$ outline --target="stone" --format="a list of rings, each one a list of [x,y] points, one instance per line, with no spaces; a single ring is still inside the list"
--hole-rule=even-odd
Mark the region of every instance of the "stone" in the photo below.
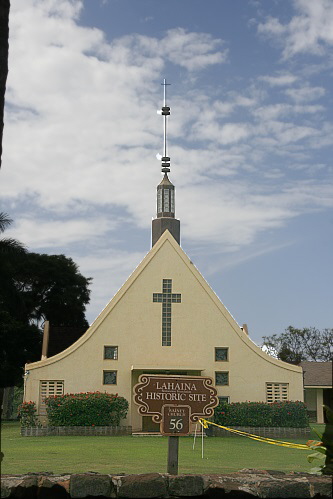
[[[247,481],[241,478],[241,474],[234,474],[219,476],[211,476],[209,486],[205,493],[209,496],[216,497],[222,497],[226,494],[230,494],[230,497],[236,497],[238,498],[258,496],[257,487],[256,487],[258,479],[254,479],[255,475],[251,475],[251,480]]]
[[[261,470],[249,468],[244,468],[239,471],[239,473],[248,474],[263,475],[267,475],[270,473],[266,470]]]
[[[38,499],[65,499],[69,498],[70,479],[70,475],[64,475],[60,476],[41,476],[38,481]]]
[[[166,497],[168,495],[167,486],[167,481],[165,476],[157,473],[150,473],[152,474],[130,475],[119,478],[118,497],[135,498],[146,499],[162,497]]]
[[[22,475],[20,476],[10,476],[2,477],[1,482],[1,498],[6,498],[10,496],[12,498],[18,498],[31,499],[35,497],[37,492],[38,480],[38,476],[30,476]]]
[[[285,498],[302,499],[306,499],[311,497],[310,490],[310,486],[308,481],[305,477],[303,478],[297,478],[289,479],[285,477],[281,479],[277,479],[273,477],[271,480],[262,482],[258,484],[258,488],[259,496],[268,499],[272,498],[281,499]]]
[[[70,489],[69,489],[71,498],[84,498],[88,496],[97,496],[112,497],[113,485],[110,475],[94,474],[86,474],[75,474],[71,476],[70,481]]]
[[[190,497],[198,496],[202,496],[204,491],[204,480],[202,476],[198,475],[185,475],[173,476],[169,475],[169,495],[174,496],[180,496],[185,497],[192,496]]]
[[[309,475],[308,480],[310,485],[310,489],[311,497],[333,497],[333,477],[329,477],[314,475]]]

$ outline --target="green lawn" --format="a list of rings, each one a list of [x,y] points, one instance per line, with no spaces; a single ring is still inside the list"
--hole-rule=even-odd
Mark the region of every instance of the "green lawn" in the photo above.
[[[129,436],[119,437],[21,437],[19,423],[4,423],[2,429],[2,451],[4,455],[2,466],[2,473],[9,474],[50,471],[56,473],[68,473],[92,471],[111,474],[128,473],[166,472],[168,437],[133,437]],[[192,449],[194,437],[181,437],[179,449],[179,473],[200,473],[204,474],[230,472],[246,468],[288,471],[308,471],[315,465],[307,463],[306,456],[312,451],[292,449],[265,444],[242,437],[223,438],[219,437],[209,437],[204,439],[204,460],[201,455],[201,439],[197,439],[194,451]],[[306,439],[298,439],[296,443],[305,443]],[[321,431],[324,425],[314,425]],[[310,438],[317,439],[314,433]]]

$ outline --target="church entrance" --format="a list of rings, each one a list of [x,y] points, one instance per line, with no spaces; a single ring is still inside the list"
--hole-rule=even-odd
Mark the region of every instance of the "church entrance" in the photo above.
[[[142,431],[146,433],[159,433],[160,431],[160,424],[158,423],[153,422],[152,417],[150,416],[142,416]]]

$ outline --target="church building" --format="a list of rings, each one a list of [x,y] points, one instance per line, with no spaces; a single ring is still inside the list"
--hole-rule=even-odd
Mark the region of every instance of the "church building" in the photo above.
[[[51,357],[42,356],[43,360],[25,365],[25,401],[35,401],[40,419],[46,421],[45,398],[50,395],[94,391],[117,393],[129,401],[129,412],[122,424],[132,426],[133,431],[153,431],[157,429],[150,416],[140,416],[133,400],[133,388],[138,381],[140,374],[186,375],[207,376],[211,377],[221,400],[229,402],[303,400],[302,368],[276,359],[266,354],[248,338],[247,327],[240,327],[180,246],[180,222],[175,217],[175,189],[168,176],[170,169],[170,158],[167,154],[166,125],[170,110],[166,103],[166,83],[164,79],[164,102],[161,113],[164,121],[164,153],[161,159],[163,178],[157,188],[157,215],[152,224],[152,248],[132,274],[85,333],[74,343],[63,351]]]

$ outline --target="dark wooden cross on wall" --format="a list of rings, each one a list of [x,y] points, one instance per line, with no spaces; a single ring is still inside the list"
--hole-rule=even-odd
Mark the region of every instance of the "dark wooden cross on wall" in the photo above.
[[[162,346],[171,346],[171,319],[172,303],[181,303],[181,294],[172,293],[172,279],[163,279],[162,284],[162,293],[153,293],[153,302],[162,303]]]

